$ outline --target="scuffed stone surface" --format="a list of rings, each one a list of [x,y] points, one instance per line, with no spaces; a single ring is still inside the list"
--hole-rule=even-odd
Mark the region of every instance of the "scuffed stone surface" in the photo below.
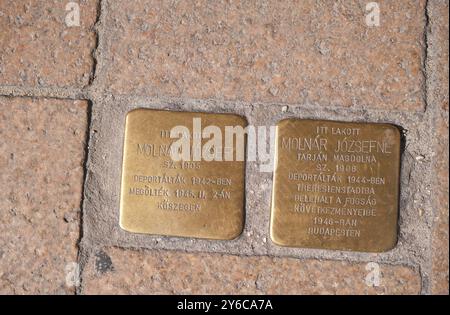
[[[107,272],[97,266],[92,257],[83,278],[83,293],[88,294],[418,294],[420,290],[420,278],[417,272],[405,266],[378,265],[380,278],[379,284],[373,280],[371,273],[375,269],[371,264],[312,260],[301,260],[289,258],[275,258],[264,256],[243,257],[228,255],[163,251],[140,252],[115,248],[104,249],[115,268]]]
[[[110,1],[107,15],[108,57],[105,85],[114,94],[135,94],[151,96],[168,96],[184,98],[299,103],[366,108],[390,108],[419,111],[424,105],[422,64],[424,56],[425,0],[378,1],[380,9],[380,27],[368,27],[365,21],[367,1],[358,0],[325,2],[316,0],[293,1],[178,1],[138,0],[134,1]]]
[[[66,278],[69,264],[77,261],[78,243],[80,228],[80,208],[83,179],[83,169],[85,138],[87,125],[87,101],[81,101],[0,97],[0,176],[0,225],[2,233],[0,239],[0,294],[55,294],[74,293],[74,288],[66,285]]]
[[[70,14],[75,11],[66,7],[70,1],[53,0],[49,1],[29,0],[1,0],[0,8],[0,85],[10,85],[32,87],[74,87],[79,88],[85,86],[89,83],[92,74],[94,62],[92,55],[96,42],[96,36],[93,29],[97,16],[97,0],[71,1],[79,4],[80,22],[79,26],[67,26],[66,17],[70,20]]]

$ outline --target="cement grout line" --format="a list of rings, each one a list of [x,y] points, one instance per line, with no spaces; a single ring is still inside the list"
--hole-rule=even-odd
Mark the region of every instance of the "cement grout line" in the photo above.
[[[245,258],[256,257],[265,257],[277,259],[282,259],[286,258],[301,261],[313,260],[335,262],[347,262],[351,264],[360,264],[373,262],[373,260],[369,259],[354,260],[345,258],[332,258],[334,259],[312,256],[300,257],[288,255],[281,256],[270,254],[254,254],[240,253],[218,252],[213,252],[205,250],[194,250],[172,249],[157,248],[159,249],[146,248],[135,246],[124,246],[119,244],[113,245],[107,245],[99,243],[95,244],[91,244],[91,249],[97,249],[114,248],[122,250],[129,250],[142,253],[163,252],[169,252],[185,254],[202,254],[224,256],[247,257]],[[392,266],[405,266],[410,267],[417,271],[420,269],[420,264],[412,263],[409,261],[379,261],[380,264]]]
[[[355,114],[368,113],[376,115],[397,114],[402,114],[408,117],[422,117],[426,114],[420,110],[407,110],[387,109],[370,107],[366,108],[347,107],[322,105],[307,103],[257,102],[245,102],[238,100],[203,99],[164,97],[125,95],[120,95],[107,93],[100,95],[95,91],[100,88],[94,84],[80,89],[48,87],[46,88],[24,87],[12,86],[0,86],[0,96],[20,97],[41,98],[69,99],[74,100],[88,100],[97,103],[102,101],[106,98],[112,98],[117,101],[128,100],[134,103],[156,103],[170,105],[198,104],[207,103],[214,103],[218,106],[222,106],[233,105],[258,107],[262,108],[272,106],[278,106],[281,112],[282,107],[287,106],[289,110],[313,110],[317,109],[331,111],[337,111]]]
[[[432,137],[431,144],[433,156],[431,166],[431,173],[438,173],[436,162],[437,163],[436,153],[441,141],[437,137],[436,125],[434,124],[441,113],[440,105],[435,98],[435,86],[437,83],[434,77],[434,73],[437,71],[441,71],[441,69],[435,69],[435,58],[433,44],[435,40],[433,37],[433,22],[430,1],[426,0],[425,14],[426,16],[426,29],[424,34],[426,49],[426,57],[424,66],[425,80],[425,84],[424,88],[426,109],[429,111],[429,126],[432,131]],[[432,294],[432,278],[434,277],[433,270],[433,233],[435,226],[435,219],[439,210],[438,207],[438,202],[436,199],[431,202],[432,215],[431,213],[431,234],[429,239],[429,243],[427,247],[427,261],[422,265],[423,270],[426,270],[427,277],[422,279],[422,287],[423,294]],[[438,178],[434,175],[431,181],[431,188],[433,192],[439,185]]]
[[[88,86],[92,86],[95,78],[96,76],[98,63],[97,60],[97,56],[96,52],[99,46],[99,36],[98,32],[97,27],[100,22],[102,7],[102,0],[99,0],[97,4],[97,11],[96,20],[94,24],[95,39],[95,43],[93,51],[91,52],[91,56],[93,61],[92,68],[90,75],[89,82]]]
[[[431,158],[430,173],[436,173],[436,149],[439,145],[436,128],[436,126],[432,123],[435,122],[440,110],[439,104],[433,99],[433,91],[435,83],[432,77],[434,72],[433,65],[434,61],[432,53],[430,53],[432,49],[432,20],[430,16],[430,1],[426,0],[425,13],[426,22],[424,36],[424,57],[423,71],[425,78],[424,90],[426,110],[427,124],[431,131],[430,147],[431,149]],[[434,220],[437,210],[436,205],[436,201],[433,200],[430,204],[431,210],[430,218],[431,222],[430,236],[428,240],[428,246],[426,246],[426,259],[421,265],[422,290],[422,294],[431,294],[431,278],[433,277],[432,270],[432,255],[433,251],[432,246],[433,238]],[[430,184],[431,195],[438,185],[437,178],[433,176],[431,177]]]
[[[354,257],[330,257],[318,255],[304,256],[298,256],[289,254],[283,255],[277,255],[269,252],[267,253],[245,253],[221,251],[210,251],[202,249],[197,249],[163,248],[149,248],[130,245],[114,244],[106,244],[96,243],[92,248],[118,248],[124,250],[131,250],[145,253],[156,252],[162,252],[166,251],[190,254],[194,253],[216,255],[225,255],[240,257],[266,257],[280,259],[287,258],[302,261],[308,260],[346,262],[353,264],[364,263],[368,263],[376,261],[378,263],[393,266],[407,266],[417,270],[420,268],[420,264],[416,262],[412,262],[408,260],[382,260],[370,259],[371,253],[367,253],[366,257],[354,259]],[[343,253],[356,253],[354,252],[350,252],[340,251]]]
[[[104,84],[102,84],[104,76],[105,66],[104,66],[106,59],[104,56],[107,51],[105,47],[106,43],[107,32],[105,27],[108,13],[108,5],[106,0],[99,0],[98,6],[98,10],[97,21],[94,28],[96,33],[97,38],[96,46],[93,53],[93,57],[95,61],[95,67],[94,74],[93,78],[91,82],[91,91],[93,91],[91,97],[95,99],[96,89],[102,91]]]
[[[82,277],[81,277],[83,269],[84,269],[82,245],[82,241],[84,237],[84,227],[83,222],[85,213],[84,208],[85,200],[86,196],[85,191],[86,183],[88,176],[89,169],[88,168],[88,161],[90,154],[89,150],[90,148],[90,141],[92,113],[92,108],[93,104],[89,99],[88,103],[87,116],[87,128],[85,132],[84,160],[83,163],[83,182],[81,194],[80,209],[79,235],[77,243],[78,247],[77,260],[79,268],[79,273],[80,287],[81,285]],[[76,296],[78,292],[78,286],[75,291]]]
[[[430,21],[429,12],[428,14],[429,6],[429,0],[425,0],[425,7],[424,14],[425,22],[423,34],[423,39],[424,46],[422,50],[422,57],[423,59],[421,65],[421,71],[424,78],[424,81],[422,85],[423,93],[424,111],[426,112],[429,106],[428,97],[429,93],[428,92],[428,75],[429,73],[427,67],[427,63],[429,59],[429,48],[430,50],[429,43]]]
[[[0,86],[0,95],[3,96],[20,97],[43,98],[69,99],[74,100],[85,100],[90,99],[89,95],[89,91],[87,87],[79,88],[73,88],[43,87],[33,87],[11,86]]]
[[[95,88],[97,76],[100,72],[98,68],[102,65],[99,62],[99,54],[101,57],[101,42],[102,22],[105,18],[103,12],[103,0],[99,0],[97,4],[97,12],[96,21],[94,25],[95,35],[96,33],[96,41],[94,49],[92,53],[93,63],[89,84],[88,97],[89,95],[89,110],[87,134],[85,153],[85,159],[83,167],[84,173],[84,178],[82,192],[80,228],[78,255],[79,273],[79,286],[76,288],[75,295],[82,294],[84,269],[88,261],[90,248],[85,246],[84,238],[84,220],[86,213],[85,209],[86,201],[89,197],[86,193],[86,184],[89,179],[89,173],[91,161],[90,160],[90,148],[92,140],[91,134],[92,126],[92,118],[94,103],[91,93]]]

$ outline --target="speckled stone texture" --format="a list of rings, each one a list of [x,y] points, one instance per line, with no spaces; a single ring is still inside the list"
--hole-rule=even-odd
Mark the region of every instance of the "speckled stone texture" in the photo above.
[[[94,61],[92,54],[96,41],[96,36],[93,28],[97,15],[97,0],[76,1],[80,8],[80,26],[68,27],[65,22],[66,16],[71,12],[66,10],[66,5],[71,1],[52,0],[48,1],[30,0],[1,0],[0,8],[0,85],[9,85],[39,87],[55,86],[60,87],[82,87],[88,84],[91,78]]]
[[[0,246],[0,294],[55,294],[74,293],[74,287],[66,286],[66,267],[69,263],[77,262],[78,243],[80,228],[80,206],[82,193],[84,150],[87,124],[87,101],[81,101],[0,97],[0,225],[1,229]]]
[[[424,56],[424,33],[425,19],[424,0],[378,1],[381,12],[381,27],[368,27],[365,22],[367,1],[359,0],[330,2],[312,0],[294,1],[180,1],[137,0],[133,1],[111,1],[106,22],[110,27],[106,46],[107,54],[105,85],[112,93],[214,99],[295,103],[313,103],[319,105],[369,108],[394,108],[420,111],[424,106],[422,63]]]
[[[418,294],[420,290],[420,278],[417,272],[410,268],[402,266],[379,265],[380,281],[378,286],[370,285],[370,265],[359,263],[307,260],[261,256],[248,257],[227,255],[162,251],[141,252],[114,248],[96,250],[90,260],[84,276],[83,293],[88,294]]]

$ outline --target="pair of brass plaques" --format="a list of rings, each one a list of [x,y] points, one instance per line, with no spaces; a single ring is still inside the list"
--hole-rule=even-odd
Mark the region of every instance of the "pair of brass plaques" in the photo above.
[[[270,236],[274,243],[284,246],[376,252],[386,251],[394,247],[397,239],[400,153],[400,132],[395,126],[386,124],[347,123],[330,121],[287,119],[279,122],[276,128],[273,187],[270,226]],[[227,128],[247,125],[245,118],[235,115],[161,111],[145,109],[139,109],[129,112],[126,119],[120,206],[120,226],[126,231],[151,234],[223,240],[233,239],[240,235],[244,226],[245,174],[245,160],[239,157],[239,142],[236,137],[232,142],[222,139],[215,146],[210,143],[215,136],[224,135]],[[181,126],[178,133],[171,131],[176,126]],[[179,158],[173,159],[175,149]],[[201,153],[211,157],[205,159]]]

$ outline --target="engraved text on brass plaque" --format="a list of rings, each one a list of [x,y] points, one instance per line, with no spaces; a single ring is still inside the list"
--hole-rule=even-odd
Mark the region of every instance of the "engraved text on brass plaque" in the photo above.
[[[275,243],[286,246],[377,252],[386,251],[395,247],[397,237],[397,225],[399,186],[400,136],[399,130],[393,125],[379,124],[348,123],[325,121],[287,119],[280,122],[277,127],[275,167],[271,219],[271,238]]]
[[[215,239],[233,239],[242,232],[244,219],[244,183],[245,161],[234,160],[230,161],[223,158],[227,148],[219,136],[224,132],[225,126],[246,126],[245,118],[236,115],[162,111],[143,109],[139,109],[129,112],[126,119],[120,206],[120,225],[123,229],[131,232],[175,236]],[[172,159],[173,143],[178,140],[185,140],[186,146],[179,146],[187,153],[188,159]],[[217,136],[216,146],[208,150],[205,145],[213,135]],[[170,131],[176,126],[181,126],[181,132],[174,138]],[[194,143],[200,145],[194,149]],[[204,155],[210,157],[205,160]]]

